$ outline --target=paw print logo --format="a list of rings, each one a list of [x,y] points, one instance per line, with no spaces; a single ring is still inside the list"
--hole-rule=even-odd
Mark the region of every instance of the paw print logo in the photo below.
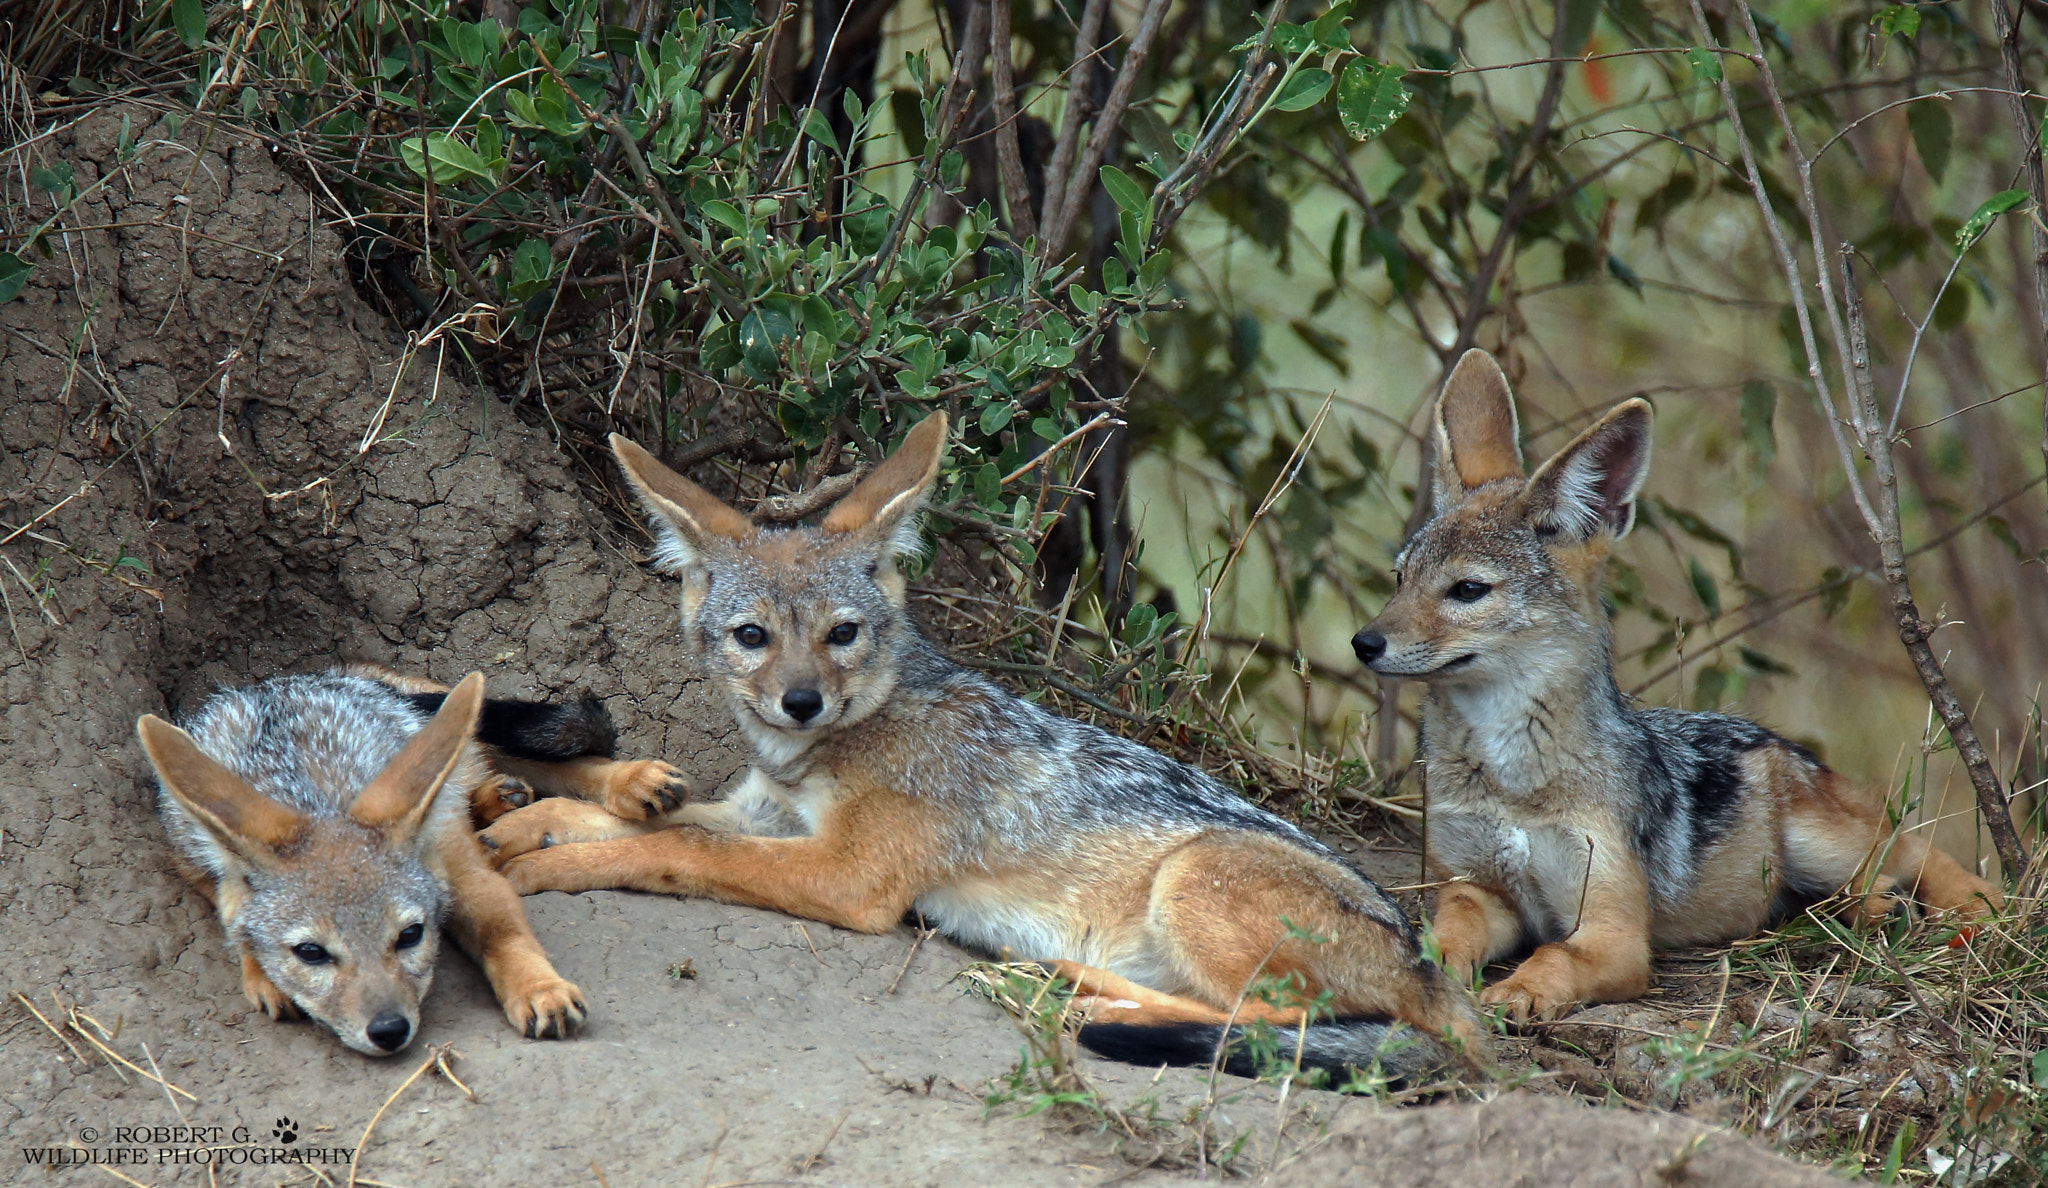
[[[294,1121],[288,1118],[279,1118],[273,1129],[273,1134],[280,1144],[288,1145],[296,1142],[298,1138],[297,1125]]]

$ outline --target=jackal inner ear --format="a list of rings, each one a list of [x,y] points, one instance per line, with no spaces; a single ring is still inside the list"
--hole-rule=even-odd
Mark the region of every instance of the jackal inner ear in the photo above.
[[[438,711],[359,793],[348,809],[349,816],[362,825],[395,830],[402,836],[411,836],[463,756],[472,738],[483,701],[484,679],[480,672],[468,675],[444,699]]]
[[[1463,355],[1446,380],[1435,411],[1437,463],[1434,479],[1439,503],[1450,502],[1465,491],[1505,478],[1519,479],[1524,475],[1517,416],[1508,383],[1498,363],[1485,350],[1471,349]]]
[[[1636,497],[1647,476],[1651,451],[1652,409],[1644,400],[1633,399],[1620,404],[1543,465],[1530,480],[1526,495],[1528,518],[1539,533],[1554,532],[1582,541],[1605,529],[1618,539],[1632,528]]]
[[[218,843],[246,857],[254,857],[297,840],[307,826],[306,818],[260,793],[245,780],[203,752],[189,733],[155,716],[145,714],[137,721],[137,734],[161,782],[179,804]]]
[[[911,429],[900,446],[830,511],[819,527],[826,534],[869,532],[885,540],[892,555],[899,556],[917,552],[921,545],[915,515],[937,477],[947,442],[947,418],[945,412],[935,412]]]
[[[742,514],[691,481],[667,467],[647,451],[621,435],[614,434],[608,439],[617,462],[649,515],[657,536],[656,566],[670,572],[679,572],[695,564],[702,551],[718,542],[750,539],[757,532],[753,524]]]

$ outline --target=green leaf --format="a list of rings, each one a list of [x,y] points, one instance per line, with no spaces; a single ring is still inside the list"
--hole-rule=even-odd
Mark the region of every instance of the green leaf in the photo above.
[[[973,483],[976,502],[986,507],[992,507],[1000,500],[1001,474],[995,463],[986,463],[976,471]]]
[[[1908,37],[1915,37],[1920,29],[1922,17],[1917,8],[1905,5],[1891,5],[1879,10],[1872,22],[1878,24],[1884,36],[1902,35]]]
[[[74,167],[68,162],[60,161],[49,167],[37,166],[29,171],[28,179],[31,185],[55,196],[64,197],[72,188],[75,177]]]
[[[1113,292],[1125,289],[1129,281],[1127,268],[1119,258],[1111,257],[1104,261],[1101,269],[1103,282],[1106,290]]]
[[[495,168],[504,160],[502,135],[496,123],[488,117],[483,117],[478,120],[475,136],[477,153],[490,167]]]
[[[1005,400],[994,400],[982,407],[979,419],[980,430],[984,435],[991,436],[999,432],[1009,424],[1017,410],[1012,402]]]
[[[1949,160],[1953,136],[1953,122],[1946,101],[1930,100],[1908,104],[1906,111],[1907,121],[1915,147],[1929,175],[1938,183],[1942,180]]]
[[[804,132],[815,140],[824,145],[837,155],[842,152],[836,135],[831,128],[829,118],[821,111],[815,108],[810,108],[805,116]]]
[[[1776,399],[1775,387],[1764,381],[1754,380],[1745,384],[1740,395],[1739,414],[1743,437],[1755,452],[1761,465],[1768,466],[1775,456],[1775,436],[1773,422]]]
[[[33,270],[33,264],[16,254],[0,252],[0,305],[10,301],[19,294]]]
[[[2023,190],[2013,189],[2000,192],[1983,202],[1956,233],[1957,251],[1965,250],[1988,229],[1998,216],[2015,208],[2027,197]]]
[[[2034,1054],[2031,1061],[2032,1078],[2035,1085],[2042,1088],[2048,1088],[2048,1049],[2044,1049]]]
[[[1306,109],[1313,106],[1327,94],[1332,84],[1332,76],[1327,72],[1316,67],[1297,71],[1282,87],[1270,104],[1279,110],[1292,112]]]
[[[1139,282],[1144,289],[1151,289],[1159,285],[1171,267],[1172,259],[1170,250],[1162,248],[1151,255],[1139,268]]]
[[[1688,558],[1688,580],[1694,592],[1709,615],[1717,618],[1721,613],[1721,605],[1717,584],[1714,578],[1696,558]]]
[[[1103,165],[1099,171],[1105,190],[1121,210],[1142,216],[1150,211],[1150,199],[1146,191],[1124,171],[1112,165]]]
[[[427,158],[432,158],[432,179],[437,184],[445,184],[469,177],[486,177],[490,166],[477,152],[454,137],[437,133],[427,136],[424,149],[419,137],[408,137],[399,143],[401,157],[408,168],[421,177],[427,176]]]
[[[1407,110],[1410,98],[1397,68],[1360,57],[1345,68],[1337,88],[1337,110],[1350,136],[1361,141],[1369,140],[1384,132]]]
[[[1719,55],[1709,50],[1695,47],[1686,50],[1686,59],[1696,80],[1704,84],[1719,84],[1725,75]]]
[[[703,203],[701,209],[706,217],[737,234],[744,234],[747,229],[746,219],[731,203],[721,200],[711,200]]]
[[[1348,50],[1351,46],[1350,35],[1346,27],[1352,5],[1351,0],[1340,0],[1310,26],[1310,35],[1319,46],[1335,50]]]
[[[204,0],[172,0],[172,18],[174,27],[179,37],[188,48],[197,49],[204,42],[207,26],[207,18]]]

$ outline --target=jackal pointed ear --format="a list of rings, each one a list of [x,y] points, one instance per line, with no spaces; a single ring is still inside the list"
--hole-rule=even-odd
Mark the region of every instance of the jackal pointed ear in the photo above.
[[[360,824],[393,832],[400,838],[412,837],[436,796],[463,757],[472,736],[483,703],[484,677],[479,671],[466,676],[444,699],[439,710],[359,793],[348,809],[349,816]]]
[[[936,411],[911,429],[898,449],[832,509],[819,526],[823,532],[833,534],[867,530],[887,540],[894,555],[916,552],[920,544],[914,515],[936,478],[945,451],[948,425],[945,413]]]
[[[1539,468],[1525,492],[1529,516],[1541,531],[1554,531],[1575,539],[1586,539],[1605,528],[1618,540],[1632,527],[1635,498],[1647,476],[1651,451],[1652,408],[1639,397],[1618,405]]]
[[[1436,455],[1435,496],[1439,507],[1453,502],[1466,491],[1503,478],[1519,479],[1524,475],[1517,417],[1508,381],[1493,356],[1475,347],[1463,355],[1446,380],[1435,410]]]
[[[678,573],[692,565],[706,548],[716,542],[749,539],[757,530],[746,517],[693,482],[663,465],[646,450],[619,434],[611,434],[609,441],[616,460],[653,520],[659,546],[654,560],[659,568]]]
[[[245,780],[203,752],[187,731],[147,713],[137,721],[137,734],[161,782],[184,811],[207,832],[216,843],[246,858],[256,859],[299,838],[308,824],[303,816],[261,794]]]

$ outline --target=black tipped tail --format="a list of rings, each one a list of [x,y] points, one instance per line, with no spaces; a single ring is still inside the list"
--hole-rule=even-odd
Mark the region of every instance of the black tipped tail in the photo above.
[[[1342,1085],[1356,1073],[1366,1073],[1375,1068],[1388,1080],[1415,1085],[1443,1076],[1461,1065],[1460,1056],[1439,1039],[1383,1017],[1353,1017],[1311,1024],[1304,1040],[1296,1028],[1277,1024],[1269,1032],[1277,1044],[1276,1062],[1291,1067],[1299,1042],[1302,1067],[1326,1071],[1332,1085]],[[1224,1028],[1213,1024],[1177,1024],[1161,1026],[1104,1023],[1085,1025],[1078,1034],[1079,1043],[1107,1059],[1139,1065],[1207,1066],[1215,1057]],[[1243,1026],[1232,1026],[1221,1069],[1246,1078],[1262,1073],[1246,1041]]]
[[[586,695],[573,702],[548,703],[508,699],[486,699],[476,731],[477,740],[510,757],[540,761],[555,761],[587,756],[612,757],[616,744],[616,729],[605,707],[595,696]],[[419,711],[430,714],[438,711],[445,697],[440,693],[406,694],[406,699]]]

